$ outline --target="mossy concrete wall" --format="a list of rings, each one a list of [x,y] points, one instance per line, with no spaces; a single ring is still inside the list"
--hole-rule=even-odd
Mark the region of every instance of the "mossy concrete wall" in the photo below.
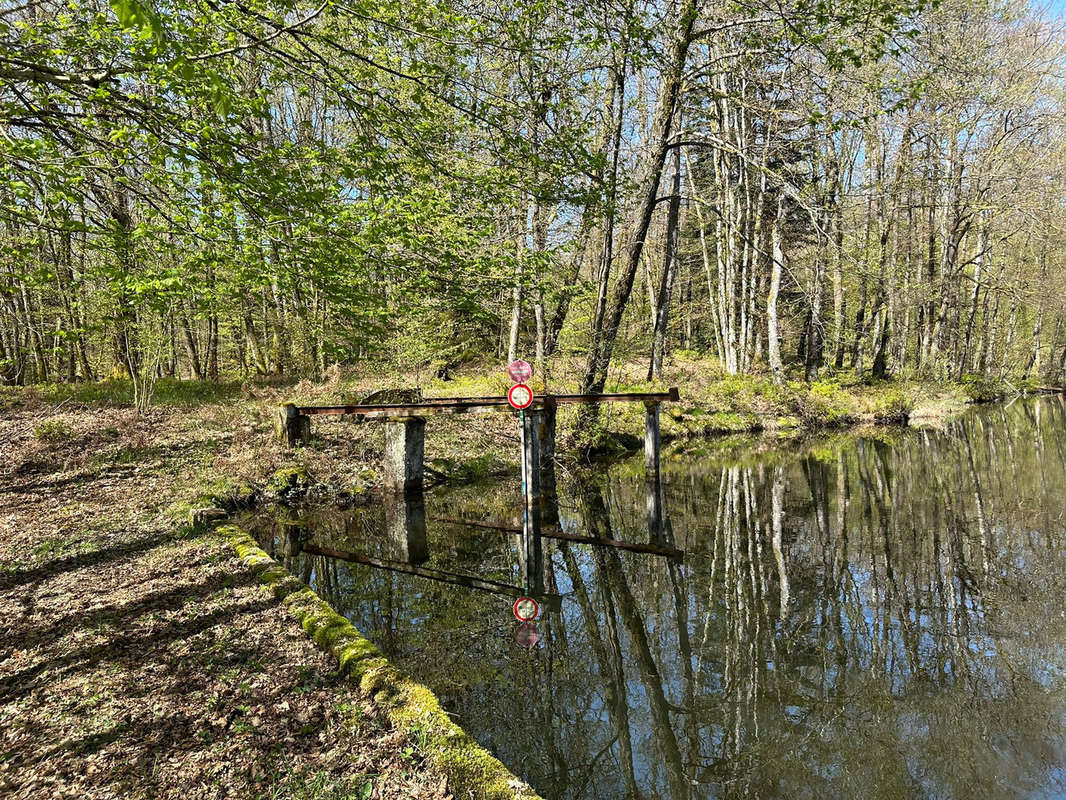
[[[428,762],[446,776],[452,796],[466,800],[542,800],[531,788],[506,769],[501,762],[478,744],[448,717],[432,692],[399,670],[345,618],[338,613],[261,549],[247,532],[231,524],[223,524],[215,528],[233,547],[244,564],[257,573],[260,582],[269,586],[320,648],[336,657],[342,670],[385,714],[395,728],[424,742],[424,754]]]

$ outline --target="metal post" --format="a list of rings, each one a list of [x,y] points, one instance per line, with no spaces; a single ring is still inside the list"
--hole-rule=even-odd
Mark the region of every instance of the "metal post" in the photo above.
[[[544,593],[542,549],[539,450],[539,433],[541,412],[536,410],[520,412],[522,455],[523,530],[520,557],[523,579],[528,590],[533,593]]]

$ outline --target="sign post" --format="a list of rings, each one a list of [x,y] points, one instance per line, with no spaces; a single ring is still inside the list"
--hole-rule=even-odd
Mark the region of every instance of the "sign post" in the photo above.
[[[526,361],[517,360],[508,365],[508,374],[514,382],[508,393],[508,403],[519,412],[521,451],[521,471],[523,506],[523,528],[520,558],[524,582],[530,592],[543,592],[543,565],[542,561],[539,451],[539,430],[542,412],[530,409],[534,398],[532,389],[525,383],[532,376],[532,369]]]

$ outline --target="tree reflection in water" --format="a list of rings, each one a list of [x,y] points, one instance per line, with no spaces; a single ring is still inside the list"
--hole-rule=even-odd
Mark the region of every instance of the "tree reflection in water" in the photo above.
[[[413,551],[411,540],[396,544],[396,514],[380,507],[298,520],[295,536],[277,536],[279,555],[395,660],[434,689],[466,728],[548,798],[877,797],[1052,797],[1066,792],[1066,602],[1066,410],[1061,399],[1043,398],[975,410],[940,431],[882,431],[877,438],[842,436],[722,459],[688,457],[663,459],[665,518],[653,519],[638,461],[558,484],[558,516],[563,532],[638,542],[654,541],[684,550],[685,561],[558,540],[543,540],[543,589],[564,599],[537,623],[541,640],[531,649],[517,646],[509,596],[305,553],[300,541],[373,555]],[[518,506],[515,486],[474,487],[427,494],[428,568],[520,586],[520,539],[509,532],[434,521],[466,516],[513,526]]]

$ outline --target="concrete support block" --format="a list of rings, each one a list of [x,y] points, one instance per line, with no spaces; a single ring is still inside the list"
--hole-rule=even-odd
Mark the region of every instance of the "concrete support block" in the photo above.
[[[279,439],[289,447],[294,447],[299,444],[305,443],[310,439],[311,431],[311,422],[310,417],[299,413],[298,407],[291,403],[280,407],[277,414],[275,425],[275,429]]]
[[[659,413],[660,407],[658,402],[648,402],[644,404],[646,409],[645,422],[645,437],[644,442],[646,474],[649,479],[659,480],[660,470],[660,447],[661,443]]]
[[[660,435],[659,402],[647,402],[645,420],[645,462],[646,510],[649,541],[654,544],[664,545],[667,539],[664,523],[660,462],[661,439]]]
[[[416,566],[423,563],[429,559],[429,553],[424,499],[422,491],[417,489],[408,492],[391,494],[385,497],[385,510],[386,554],[389,559],[403,562]]]
[[[540,454],[540,431],[543,413],[539,410],[526,410],[523,414],[522,442],[523,446],[522,461],[523,495],[524,505],[522,538],[520,548],[520,564],[527,591],[538,594],[544,591],[541,525],[542,521]]]
[[[424,479],[424,461],[425,419],[417,417],[391,419],[385,423],[386,430],[385,457],[385,483],[395,490],[405,492],[409,490],[422,488]]]
[[[557,405],[553,398],[545,398],[539,423],[538,444],[539,449],[538,460],[540,467],[540,491],[542,510],[542,523],[549,525],[558,524],[559,520],[555,465]]]

